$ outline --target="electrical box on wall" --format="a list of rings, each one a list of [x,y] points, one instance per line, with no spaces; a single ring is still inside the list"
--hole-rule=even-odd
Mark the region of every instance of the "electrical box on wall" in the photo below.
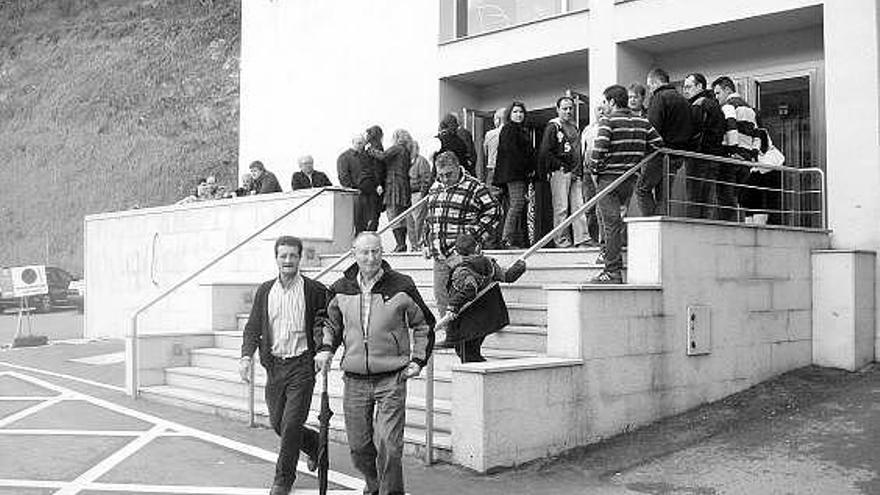
[[[711,314],[709,306],[687,306],[687,355],[704,355],[711,353]]]

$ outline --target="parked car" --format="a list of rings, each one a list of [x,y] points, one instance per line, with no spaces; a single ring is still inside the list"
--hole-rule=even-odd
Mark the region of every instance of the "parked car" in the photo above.
[[[82,310],[83,304],[82,291],[78,288],[82,285],[74,283],[71,289],[71,284],[76,278],[62,268],[47,266],[46,271],[48,294],[27,297],[27,305],[39,312],[48,312],[54,309],[70,309],[75,307]],[[10,308],[20,308],[22,299],[4,293],[0,299],[0,312]]]

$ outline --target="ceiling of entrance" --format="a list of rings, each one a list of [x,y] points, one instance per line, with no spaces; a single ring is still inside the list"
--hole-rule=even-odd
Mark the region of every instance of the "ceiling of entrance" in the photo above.
[[[480,87],[485,87],[520,79],[526,79],[578,70],[582,70],[585,74],[584,79],[586,79],[588,56],[587,49],[578,51],[496,67],[488,69],[452,76],[447,79]]]
[[[749,18],[687,30],[627,41],[626,44],[654,54],[668,53],[699,46],[755,37],[776,33],[801,29],[822,24],[823,20],[821,6],[815,6],[767,15]]]

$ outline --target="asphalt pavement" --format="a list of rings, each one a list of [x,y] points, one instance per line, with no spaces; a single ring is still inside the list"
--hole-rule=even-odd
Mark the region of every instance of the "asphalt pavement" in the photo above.
[[[449,495],[474,494],[880,494],[880,421],[880,367],[873,365],[856,374],[808,366],[728,398],[594,445],[485,476],[446,464],[424,466],[418,459],[406,458],[405,469],[408,493]],[[119,357],[124,344],[117,340],[95,341],[50,338],[49,346],[0,349],[0,494],[87,493],[220,493],[245,495],[268,492],[277,440],[272,431],[205,414],[142,400],[133,401],[123,393],[124,369]],[[345,444],[331,444],[332,469],[337,475],[336,493],[357,493],[358,475],[351,465]],[[66,329],[62,317],[49,316],[59,335],[70,336],[81,322],[73,313]],[[314,493],[314,477],[304,471],[296,483],[300,493]]]

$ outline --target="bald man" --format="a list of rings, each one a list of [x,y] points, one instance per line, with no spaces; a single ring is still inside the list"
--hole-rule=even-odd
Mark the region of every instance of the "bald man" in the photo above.
[[[299,171],[294,173],[291,180],[292,190],[296,190],[332,186],[332,184],[327,176],[323,172],[314,170],[314,161],[312,155],[304,155],[298,159]]]
[[[434,341],[434,318],[422,299],[411,277],[395,271],[383,258],[381,239],[373,232],[363,232],[356,237],[353,250],[356,262],[331,287],[332,298],[327,309],[328,315],[314,364],[318,370],[328,367],[333,354],[340,345],[346,346],[341,366],[345,374],[343,404],[346,432],[353,464],[363,475],[366,482],[364,494],[405,494],[402,461],[407,388],[407,380],[418,375],[429,359]]]

